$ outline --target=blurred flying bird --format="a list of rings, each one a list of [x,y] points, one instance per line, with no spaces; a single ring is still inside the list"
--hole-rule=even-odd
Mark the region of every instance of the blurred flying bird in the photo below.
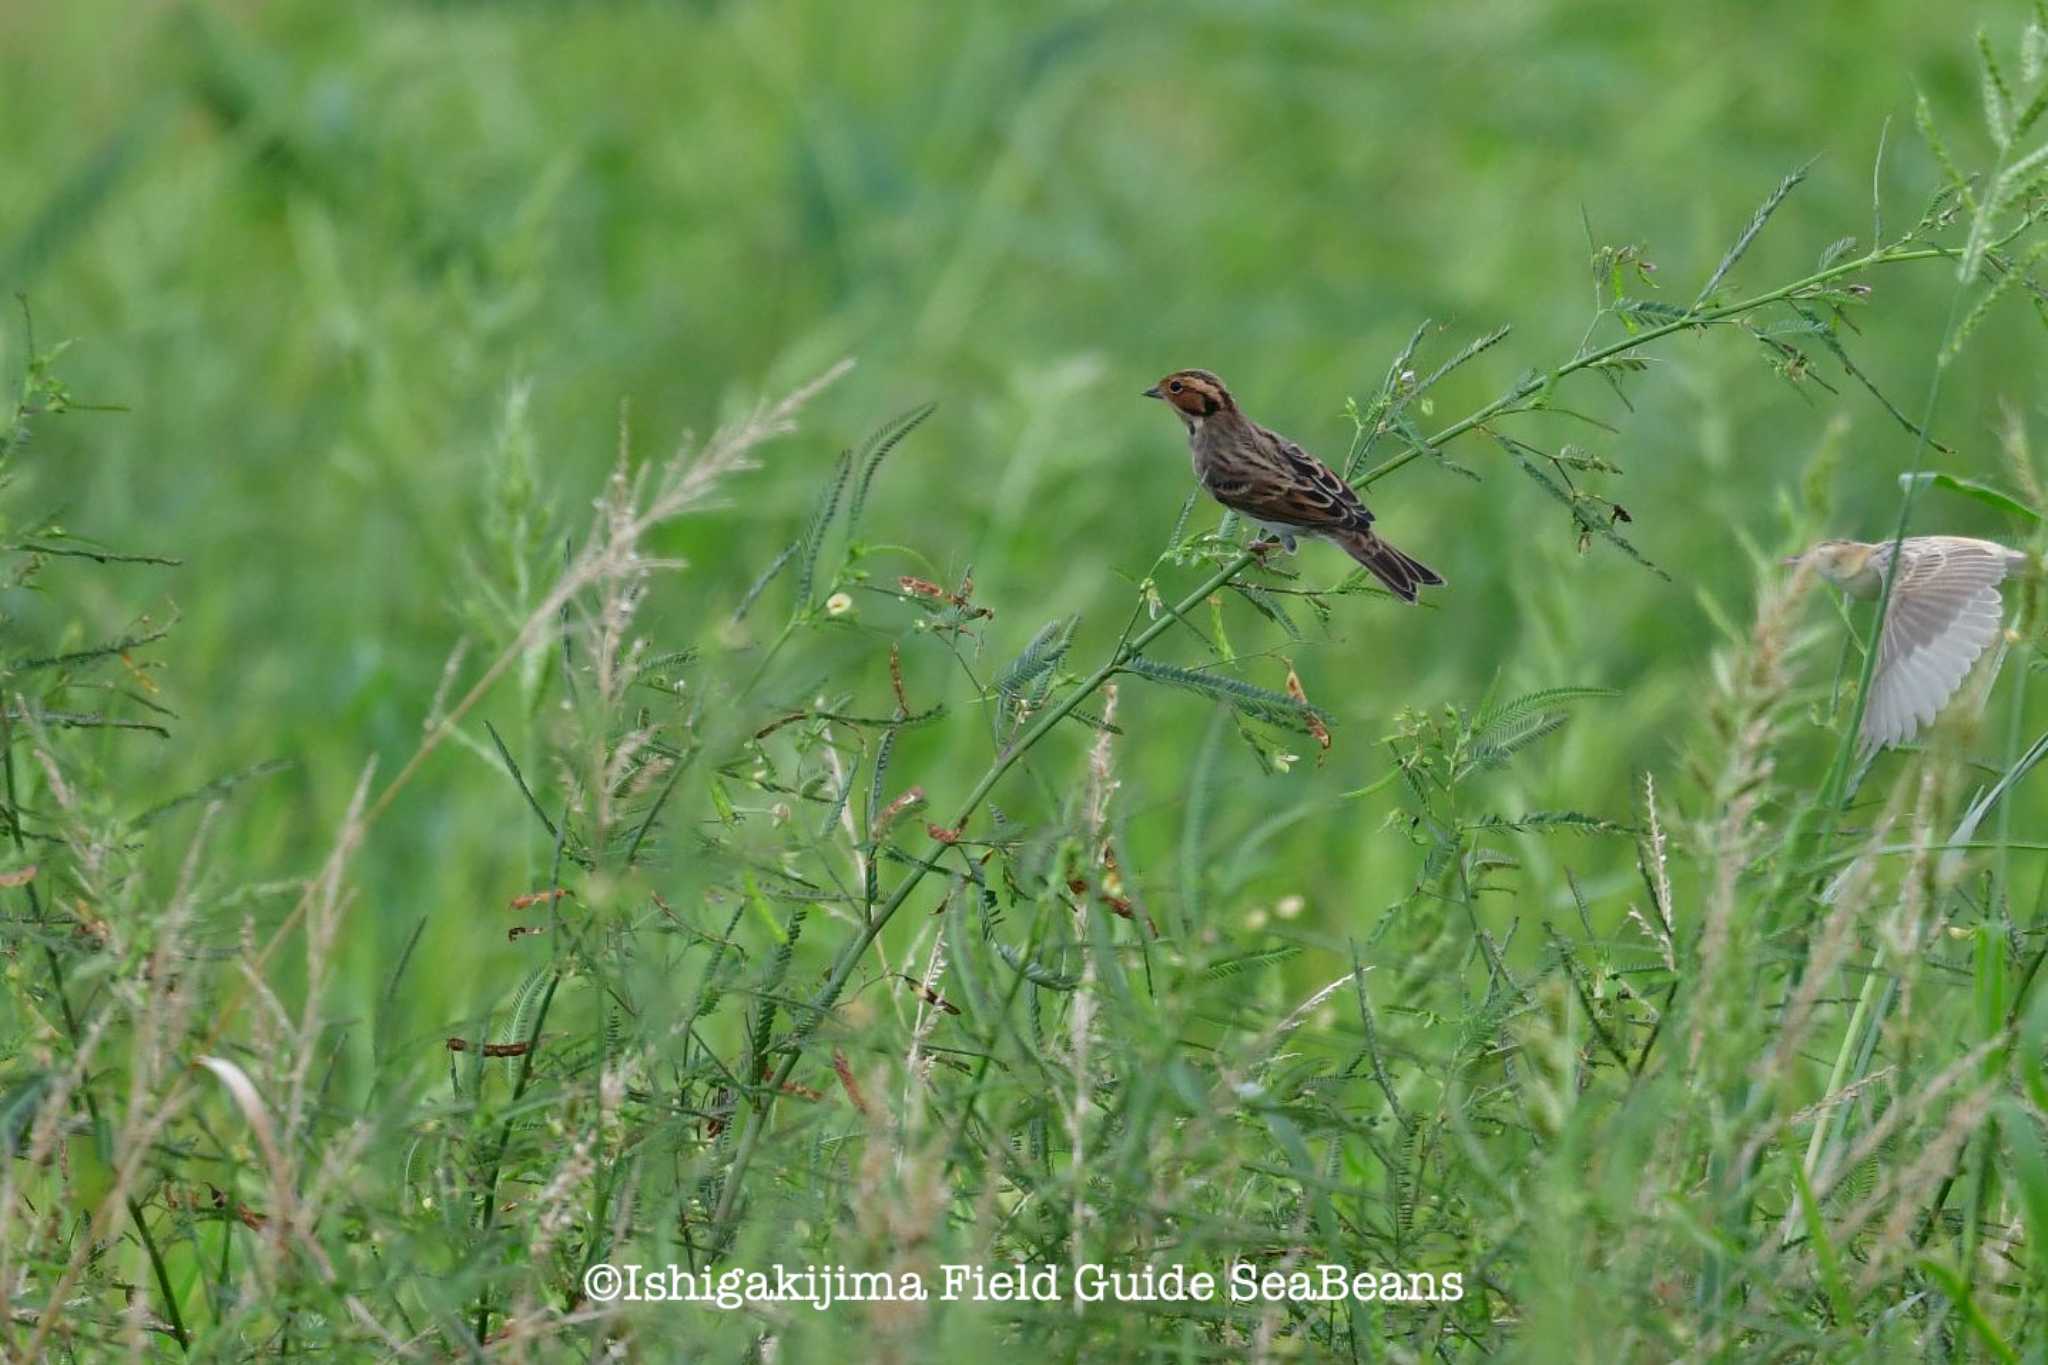
[[[1974,663],[2000,633],[2003,604],[1998,585],[2027,558],[2023,553],[1989,541],[1953,536],[1909,537],[1898,543],[1899,571],[1887,607],[1859,740],[1865,752],[1910,741],[1921,727],[1931,723],[1961,685]],[[1804,562],[1850,596],[1865,600],[1879,597],[1894,544],[1827,540],[1784,562],[1794,565]]]
[[[1340,476],[1297,444],[1246,418],[1216,374],[1194,368],[1169,374],[1143,394],[1167,402],[1187,427],[1194,471],[1201,486],[1219,502],[1259,525],[1268,534],[1252,547],[1260,551],[1276,543],[1293,553],[1297,535],[1315,536],[1340,546],[1404,601],[1416,602],[1419,587],[1442,585],[1443,579],[1434,571],[1381,539],[1372,529],[1373,515]]]

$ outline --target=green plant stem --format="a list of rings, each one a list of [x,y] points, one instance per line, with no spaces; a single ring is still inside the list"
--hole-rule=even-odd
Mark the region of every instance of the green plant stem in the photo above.
[[[527,1037],[511,1099],[488,1167],[478,1236],[489,1236],[496,1213],[496,1189],[504,1157],[510,1142],[517,1109],[532,1078],[540,1035],[564,972],[559,963],[553,971]],[[565,801],[560,821],[555,824],[555,845],[549,886],[552,925],[551,946],[558,955],[561,951],[561,919],[559,907],[560,871],[568,822],[572,807]],[[474,1330],[478,1347],[485,1344],[491,1309],[488,1281],[480,1294]]]
[[[527,1040],[527,1049],[521,1056],[521,1065],[508,1108],[514,1112],[508,1113],[501,1126],[486,1176],[484,1201],[479,1228],[479,1237],[488,1236],[494,1223],[496,1208],[496,1189],[504,1156],[509,1146],[518,1106],[532,1078],[534,1056],[537,1050],[540,1033],[561,978],[559,969],[551,977]],[[480,1347],[485,1343],[491,1309],[489,1289],[487,1285],[479,1299],[475,1328],[476,1340]]]
[[[1855,1041],[1861,1037],[1879,981],[1884,975],[1884,953],[1881,947],[1862,983],[1842,1044],[1835,1058],[1822,1099],[1838,1094],[1845,1081],[1855,1049]],[[1825,1109],[1816,1121],[1803,1165],[1809,1179],[1813,1178],[1829,1134],[1834,1125],[1834,1115]]]
[[[124,1203],[150,1263],[169,1327],[182,1353],[191,1353],[190,1337],[164,1261],[137,1200],[130,1195]],[[5,706],[0,706],[0,767],[3,767],[8,821],[17,856],[26,857],[12,749],[14,734]],[[74,1052],[82,1045],[82,1032],[70,1003],[61,957],[46,940],[44,950],[59,1011]],[[45,923],[44,911],[32,879],[23,885],[33,921],[40,927]],[[79,1093],[97,1133],[99,1109],[91,1087],[82,1084]]]
[[[168,1269],[137,1200],[132,1195],[126,1199],[126,1208],[136,1229],[161,1294],[167,1322],[182,1353],[190,1354],[191,1345],[180,1307],[171,1285]]]
[[[1878,265],[1951,257],[1949,248],[1884,247],[1743,301],[1703,310],[1645,329],[1610,345],[1582,354],[1540,377],[1521,381],[1501,397],[1438,431],[1424,446],[1412,446],[1363,474],[1357,483],[1368,487],[1435,447],[1477,427],[1568,376],[1673,333],[1735,317],[1811,291],[1831,281]],[[740,1189],[776,1099],[800,1058],[804,1041],[836,1000],[860,958],[942,855],[947,844],[937,842],[911,869],[889,898],[837,955],[825,982],[809,1004],[808,1018],[799,1024],[777,1069],[756,1094],[737,1143],[713,1215],[709,1252],[715,1258],[729,1235]],[[1005,749],[968,794],[951,828],[963,828],[1007,771],[1099,687],[1173,625],[1256,561],[1256,555],[1242,553],[1124,644]]]
[[[1895,246],[1875,249],[1861,257],[1816,272],[1797,281],[1737,303],[1699,311],[1646,328],[1612,344],[1579,355],[1551,372],[1522,381],[1500,398],[1437,432],[1424,448],[1413,446],[1365,472],[1356,482],[1366,488],[1439,445],[1477,427],[1565,377],[1673,333],[1722,321],[1801,295],[1834,280],[1875,266],[1954,256],[1954,250],[1940,247],[1910,248]]]
[[[1889,566],[1883,576],[1860,672],[1856,700],[1826,780],[1820,803],[1825,814],[1812,861],[1823,861],[1854,790],[1848,785],[1855,753],[1862,747],[1860,737],[1896,576]],[[1890,545],[1890,564],[1896,566],[1920,482],[1919,474],[1940,400],[1945,364],[1941,361],[1954,335],[1965,287],[1961,283],[1951,292],[1950,307],[1913,446],[1911,475],[1905,483]],[[1884,951],[1881,945],[1862,984],[1822,1097],[1836,1095],[1847,1082],[1866,1026],[1874,1033],[1882,1024],[1883,1006],[1876,1007],[1874,1019],[1872,1002],[1879,978],[1884,974]],[[1815,1123],[1804,1162],[1809,1177],[1813,1176],[1830,1134],[1838,1125],[1834,1114],[1825,1110]],[[1846,1134],[1848,1118],[1846,1111],[1838,1124]],[[1803,958],[1794,978],[1803,971]]]

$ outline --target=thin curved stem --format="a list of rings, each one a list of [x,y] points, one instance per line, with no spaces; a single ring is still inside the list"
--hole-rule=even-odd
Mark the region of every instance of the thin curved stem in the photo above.
[[[1948,257],[1955,253],[1942,247],[1910,248],[1896,246],[1876,249],[1855,260],[1838,264],[1789,284],[1740,302],[1695,312],[1647,328],[1601,348],[1581,354],[1553,371],[1521,382],[1500,398],[1440,430],[1424,447],[1413,446],[1365,472],[1356,482],[1363,488],[1396,471],[1429,450],[1483,424],[1563,378],[1678,331],[1708,325],[1745,314],[1809,292],[1839,278],[1879,265]]]

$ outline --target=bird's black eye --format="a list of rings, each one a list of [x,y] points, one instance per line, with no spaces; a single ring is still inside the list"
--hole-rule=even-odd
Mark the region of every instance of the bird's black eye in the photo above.
[[[1175,380],[1170,383],[1169,388],[1170,392],[1179,393],[1183,390],[1183,385],[1181,381]]]

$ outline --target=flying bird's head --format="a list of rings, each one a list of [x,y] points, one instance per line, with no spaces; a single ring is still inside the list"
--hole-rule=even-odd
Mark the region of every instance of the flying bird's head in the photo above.
[[[1236,405],[1220,379],[1213,373],[1198,368],[1172,372],[1142,394],[1147,397],[1159,399],[1169,404],[1192,431],[1208,418],[1220,412],[1235,411]]]
[[[1808,562],[1822,578],[1853,594],[1860,594],[1878,586],[1880,576],[1874,560],[1879,547],[1873,544],[1844,540],[1826,540],[1818,543],[1803,554],[1785,560],[1789,566]]]

